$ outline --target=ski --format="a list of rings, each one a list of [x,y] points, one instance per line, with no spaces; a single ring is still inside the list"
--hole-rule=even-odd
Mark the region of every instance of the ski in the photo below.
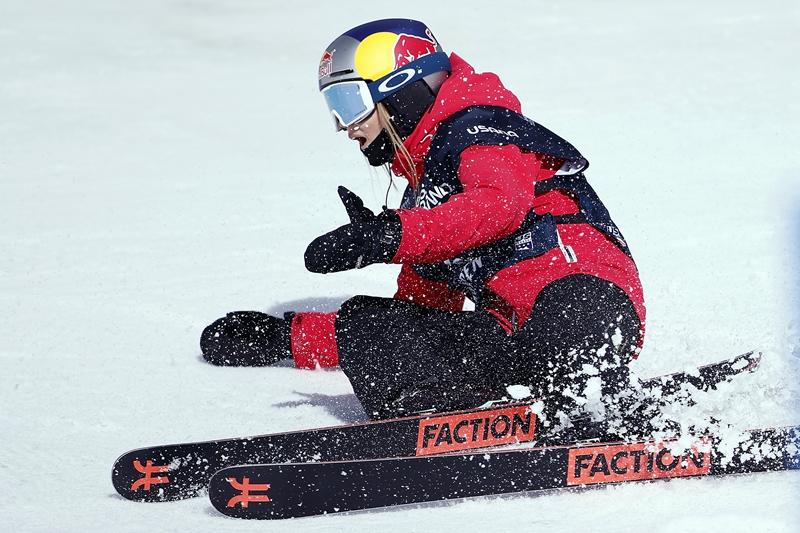
[[[689,385],[698,391],[705,392],[717,389],[719,385],[729,382],[735,376],[744,372],[754,372],[760,364],[762,352],[750,351],[729,359],[722,360],[714,363],[698,367],[693,370],[687,370],[648,379],[642,382],[643,387],[652,391],[656,389],[658,394],[664,396],[675,396],[687,391],[685,386]]]
[[[535,402],[520,402],[456,412],[429,414],[379,421],[256,436],[156,446],[131,450],[117,459],[112,470],[112,483],[119,494],[128,499],[138,501],[172,501],[197,496],[206,489],[213,473],[225,467],[244,464],[348,460],[429,455],[526,442],[557,444],[557,440],[544,440],[537,435],[536,416],[532,409]],[[761,353],[749,352],[738,356],[692,370],[649,379],[643,382],[643,387],[666,395],[680,393],[687,384],[699,390],[711,390],[742,372],[756,370]],[[448,436],[457,426],[461,433],[470,432],[465,442],[456,442]]]
[[[445,455],[319,463],[304,463],[236,466],[223,469],[212,476],[208,495],[214,507],[227,516],[252,519],[281,519],[471,497],[683,477],[711,476],[800,469],[800,426],[748,431],[731,450],[725,443],[711,437],[698,437],[688,446],[678,446],[677,441],[648,441],[593,443],[577,443],[572,445],[474,453],[458,453]]]

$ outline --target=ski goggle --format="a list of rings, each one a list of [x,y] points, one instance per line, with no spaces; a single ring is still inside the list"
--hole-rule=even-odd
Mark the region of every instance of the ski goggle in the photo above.
[[[362,120],[370,115],[376,107],[367,84],[364,80],[352,80],[335,83],[324,88],[321,92],[332,115],[337,131],[345,129],[349,126]]]
[[[442,52],[429,54],[407,64],[404,68],[392,72],[375,81],[368,82],[362,79],[356,79],[334,82],[321,89],[323,96],[330,111],[334,118],[334,123],[337,130],[341,130],[368,117],[375,108],[375,104],[406,86],[422,78],[429,73],[445,70],[449,72],[451,68],[448,56]]]

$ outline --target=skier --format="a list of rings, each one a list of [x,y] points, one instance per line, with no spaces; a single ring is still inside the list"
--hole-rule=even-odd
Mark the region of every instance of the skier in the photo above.
[[[319,66],[319,86],[339,131],[346,131],[372,166],[386,166],[409,182],[399,208],[372,213],[355,194],[341,186],[338,191],[351,222],[315,239],[305,251],[305,265],[313,273],[332,273],[383,262],[402,264],[395,298],[358,296],[346,301],[336,313],[295,312],[279,317],[253,311],[233,312],[209,325],[202,334],[201,347],[206,360],[217,365],[269,365],[291,357],[298,368],[341,367],[368,415],[374,419],[474,407],[527,389],[533,397],[558,396],[567,410],[578,410],[598,397],[604,406],[627,394],[629,382],[628,366],[643,342],[645,310],[639,274],[624,238],[583,174],[589,163],[570,143],[521,114],[520,102],[493,73],[478,73],[456,53],[446,55],[426,24],[405,18],[372,21],[347,31],[327,47]],[[463,311],[465,296],[475,303],[475,311]]]

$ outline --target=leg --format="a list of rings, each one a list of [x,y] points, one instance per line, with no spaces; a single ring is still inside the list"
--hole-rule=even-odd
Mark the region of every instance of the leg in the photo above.
[[[516,378],[522,382],[527,378],[536,397],[557,399],[550,406],[558,405],[567,416],[589,412],[601,419],[633,409],[640,398],[631,384],[628,366],[636,349],[640,334],[640,322],[630,301],[622,290],[611,283],[589,275],[572,275],[552,283],[540,293],[530,317],[523,329],[515,337],[519,369]]]
[[[336,321],[336,334],[340,366],[350,380],[356,395],[371,418],[376,419],[407,415],[426,410],[450,410],[473,407],[502,396],[505,389],[498,387],[494,376],[503,369],[487,365],[486,353],[509,353],[508,338],[503,330],[489,315],[479,312],[446,312],[392,299],[357,296],[343,304]]]

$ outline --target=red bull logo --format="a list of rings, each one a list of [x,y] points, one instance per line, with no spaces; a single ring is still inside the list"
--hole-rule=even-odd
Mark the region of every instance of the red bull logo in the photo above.
[[[435,52],[438,45],[430,31],[426,29],[428,39],[414,35],[404,34],[400,34],[394,47],[395,69],[402,67],[415,60]]]
[[[319,79],[330,75],[332,70],[332,53],[326,50],[322,57],[320,61],[319,68]]]
[[[396,70],[401,68],[422,57],[437,52],[439,46],[429,29],[424,36],[403,33],[383,32],[376,32],[364,38],[357,47],[354,56],[354,67],[360,77],[369,80],[377,80]]]

